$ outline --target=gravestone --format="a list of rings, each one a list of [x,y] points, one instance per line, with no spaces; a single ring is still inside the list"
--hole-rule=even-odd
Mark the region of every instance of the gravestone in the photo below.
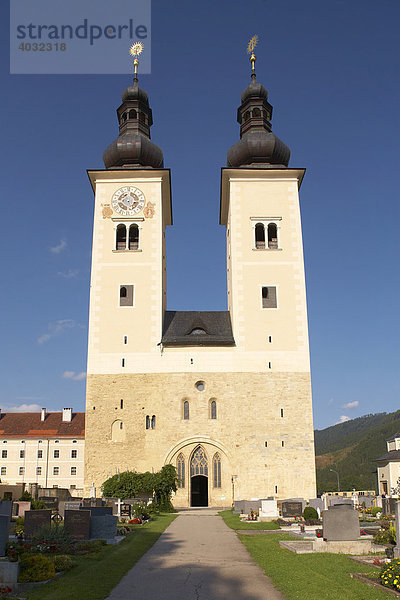
[[[282,501],[281,508],[282,512],[282,516],[287,518],[290,517],[297,517],[302,515],[303,509],[303,503],[300,501]]]
[[[84,507],[101,507],[103,506],[103,502],[102,498],[83,498],[82,505]]]
[[[120,516],[126,518],[130,518],[131,516],[131,505],[126,503],[124,504],[122,504],[120,508]]]
[[[90,539],[102,539],[109,540],[113,539],[116,535],[116,531],[117,527],[118,517],[110,514],[106,514],[99,516],[92,516],[90,519]]]
[[[46,508],[53,510],[58,510],[58,497],[54,497],[42,496],[38,498],[40,499],[38,500],[43,501],[46,506]]]
[[[65,510],[79,510],[81,506],[81,502],[79,501],[60,501],[58,511],[64,519]]]
[[[12,504],[16,507],[15,508],[16,512],[14,516],[23,517],[25,516],[25,512],[31,510],[31,502],[25,501],[17,501]]]
[[[309,506],[313,508],[318,511],[318,510],[321,512],[326,509],[325,504],[322,498],[314,498],[309,500]]]
[[[322,516],[323,538],[327,541],[355,541],[359,538],[360,534],[359,517],[358,512],[354,510],[351,504],[337,504],[322,512]]]
[[[0,502],[0,515],[6,515],[9,517],[11,517],[12,513],[12,507],[13,503],[11,501],[7,501],[3,500],[1,501]]]
[[[260,517],[271,517],[275,518],[279,516],[279,514],[276,500],[272,498],[264,500],[262,500],[261,503]]]
[[[242,514],[240,513],[244,512],[244,500],[239,500],[241,501],[234,501],[234,506],[233,513],[236,514]]]
[[[0,514],[0,555],[1,557],[5,556],[5,552],[7,541],[8,543],[9,529],[10,518],[8,515],[4,514]]]
[[[382,501],[382,511],[384,515],[395,514],[395,509],[397,500],[394,498],[383,498]]]
[[[65,530],[70,537],[75,540],[88,540],[90,535],[90,511],[82,510],[65,510],[64,517],[64,524]]]
[[[43,509],[45,510],[30,510],[25,513],[25,524],[24,522],[25,537],[29,539],[38,531],[43,527],[46,526],[50,527],[51,521],[51,510]]]
[[[90,511],[91,516],[93,517],[97,516],[112,515],[112,507],[101,506],[95,507],[87,507],[83,506],[79,508],[81,509],[79,510],[86,511]]]

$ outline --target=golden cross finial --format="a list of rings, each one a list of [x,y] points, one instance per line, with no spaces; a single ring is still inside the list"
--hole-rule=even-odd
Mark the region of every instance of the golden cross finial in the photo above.
[[[250,40],[248,44],[247,51],[248,54],[251,54],[250,59],[250,61],[252,65],[252,73],[255,73],[255,65],[256,57],[254,53],[254,50],[258,42],[258,35],[254,35]]]
[[[130,48],[130,53],[134,58],[133,64],[134,66],[134,80],[137,80],[137,70],[139,63],[138,56],[140,55],[144,48],[142,43],[141,42],[137,42],[133,44],[132,44]]]

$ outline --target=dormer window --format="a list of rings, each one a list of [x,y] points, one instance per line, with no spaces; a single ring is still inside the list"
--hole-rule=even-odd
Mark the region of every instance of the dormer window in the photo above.
[[[207,333],[203,328],[197,327],[198,328],[194,328],[191,330],[189,335],[206,335]]]

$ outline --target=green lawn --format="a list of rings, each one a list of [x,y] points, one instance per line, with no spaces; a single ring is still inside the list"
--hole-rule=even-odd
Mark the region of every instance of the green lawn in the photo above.
[[[75,558],[78,564],[73,569],[50,582],[33,588],[26,596],[30,600],[90,600],[104,600],[125,574],[151,547],[170,523],[176,518],[177,514],[164,514],[156,517],[150,522],[138,527],[119,545],[106,547],[96,555],[83,556]]]
[[[251,536],[247,535],[237,535],[246,547],[255,561],[260,565],[276,586],[288,600],[388,600],[389,596],[385,591],[370,587],[362,582],[350,578],[349,573],[377,573],[377,569],[351,560],[345,556],[325,553],[297,555],[279,546],[279,540],[294,539],[288,534],[279,533],[275,534]]]
[[[223,519],[227,525],[231,528],[235,530],[279,530],[280,528],[276,523],[272,522],[251,522],[241,521],[238,514],[233,514],[231,510],[227,510],[219,512],[219,514]]]

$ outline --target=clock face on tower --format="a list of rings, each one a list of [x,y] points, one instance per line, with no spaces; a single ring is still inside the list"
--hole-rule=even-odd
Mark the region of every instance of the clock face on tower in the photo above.
[[[124,216],[132,216],[140,212],[143,208],[145,204],[145,198],[143,193],[136,187],[127,186],[119,189],[112,195],[112,206],[115,211]]]

